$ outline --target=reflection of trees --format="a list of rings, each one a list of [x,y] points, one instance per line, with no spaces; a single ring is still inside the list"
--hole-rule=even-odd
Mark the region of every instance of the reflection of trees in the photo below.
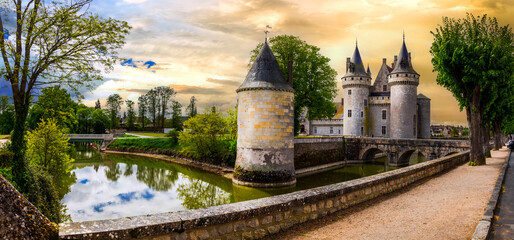
[[[114,163],[110,165],[105,170],[105,172],[106,178],[114,182],[116,182],[120,177],[122,173],[120,167],[119,163]]]
[[[58,193],[59,199],[62,199],[66,194],[70,192],[70,187],[75,183],[77,179],[75,173],[73,172],[69,172],[67,173],[63,171],[57,174],[54,179],[54,185],[56,186]]]
[[[188,209],[195,209],[202,208],[219,205],[230,203],[230,194],[218,188],[214,185],[201,181],[201,180],[188,177],[188,183],[180,184],[177,189],[179,199],[182,200],[182,205]]]
[[[125,173],[124,171],[124,176],[131,176],[133,173],[133,165],[131,164],[126,164]]]
[[[175,181],[178,180],[178,172],[174,171],[170,171],[163,169],[149,167],[138,165],[136,176],[139,181],[144,182],[147,186],[156,190],[157,191],[167,191],[173,186]]]

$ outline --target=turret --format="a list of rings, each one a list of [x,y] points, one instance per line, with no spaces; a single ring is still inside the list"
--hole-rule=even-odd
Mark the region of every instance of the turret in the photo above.
[[[371,74],[368,67],[369,75],[365,70],[357,44],[356,45],[352,59],[348,58],[347,61],[347,69],[346,73],[342,79],[342,83],[344,103],[344,111],[343,134],[351,136],[362,136],[366,133],[364,124],[366,115],[365,110],[368,104],[369,91],[371,84]]]
[[[430,114],[430,101],[432,100],[427,97],[420,93],[420,94],[417,95],[418,115],[418,138],[428,139],[431,137],[430,128],[430,123],[431,119]]]
[[[413,69],[409,52],[407,50],[404,37],[403,43],[397,59],[395,55],[394,69],[388,76],[388,83],[391,94],[391,119],[390,123],[391,133],[390,138],[417,138],[418,119],[416,102],[417,98],[417,87],[419,84],[419,74]]]
[[[238,99],[238,120],[237,153],[233,181],[237,184],[258,187],[276,187],[296,184],[294,162],[294,114],[293,109],[294,91],[289,82],[285,80],[278,64],[267,42],[265,42],[243,83],[236,91]]]

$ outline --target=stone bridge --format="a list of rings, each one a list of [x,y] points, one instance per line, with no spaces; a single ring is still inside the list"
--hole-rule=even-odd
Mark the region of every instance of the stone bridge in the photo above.
[[[421,153],[428,160],[444,157],[451,154],[468,150],[470,146],[469,140],[428,139],[399,139],[381,138],[359,137],[345,137],[345,144],[342,137],[324,137],[320,138],[295,138],[295,165],[305,167],[339,161],[345,160],[355,160],[372,161],[376,154],[382,153],[386,155],[388,159],[388,165],[393,166],[404,166],[408,165],[411,154],[417,151]]]
[[[109,141],[113,140],[113,134],[68,134],[68,139],[69,137],[70,141]]]

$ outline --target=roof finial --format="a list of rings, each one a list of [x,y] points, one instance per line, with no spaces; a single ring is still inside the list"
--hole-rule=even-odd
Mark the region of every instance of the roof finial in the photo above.
[[[267,29],[272,29],[272,27],[268,25],[266,25],[266,30],[264,31],[265,35],[265,41],[267,44],[269,30]]]
[[[356,37],[356,47],[358,47],[358,42]]]
[[[405,33],[403,29],[403,42],[405,42]]]

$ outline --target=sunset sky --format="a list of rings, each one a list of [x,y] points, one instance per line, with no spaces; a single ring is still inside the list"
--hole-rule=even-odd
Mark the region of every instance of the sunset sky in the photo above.
[[[156,86],[168,85],[177,91],[176,99],[186,107],[192,94],[198,99],[200,108],[214,104],[224,109],[233,108],[236,102],[235,90],[246,77],[250,52],[258,43],[263,41],[265,25],[272,26],[270,36],[285,34],[296,35],[308,43],[321,48],[321,53],[331,59],[330,65],[338,72],[337,80],[339,93],[336,99],[341,99],[341,78],[345,72],[345,59],[352,55],[357,38],[364,65],[369,63],[374,80],[383,58],[387,58],[389,64],[400,49],[403,31],[405,32],[407,48],[412,54],[413,67],[421,76],[418,91],[432,99],[432,124],[465,124],[465,114],[460,112],[456,102],[449,92],[436,84],[429,51],[433,38],[430,32],[440,23],[443,16],[462,18],[469,12],[478,15],[487,14],[498,18],[500,25],[514,25],[514,0],[475,1],[469,0],[406,0],[402,1],[382,0],[347,1],[341,0],[299,0],[295,1],[277,0],[176,0],[98,0],[91,3],[90,10],[104,16],[127,21],[133,27],[124,48],[120,52],[121,57],[132,60],[118,65],[94,90],[84,92],[85,104],[92,106],[98,97],[104,106],[107,95],[118,92],[124,99],[128,98],[136,101],[139,95]]]

